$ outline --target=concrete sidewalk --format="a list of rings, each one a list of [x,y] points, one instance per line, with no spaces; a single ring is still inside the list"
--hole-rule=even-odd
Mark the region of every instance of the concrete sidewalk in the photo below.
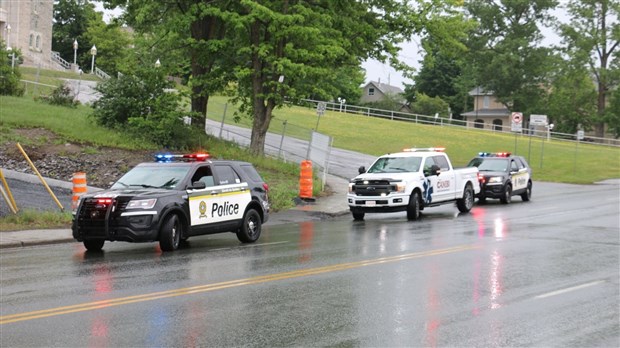
[[[331,193],[329,196],[316,198],[315,202],[301,202],[295,207],[289,210],[270,214],[269,220],[265,226],[308,221],[318,221],[331,217],[344,215],[349,212],[348,206],[346,200],[346,194],[348,190],[348,180],[332,175],[327,175],[326,185]],[[0,228],[0,249],[22,247],[45,244],[75,242],[72,236],[71,229],[48,229],[13,231],[2,231]]]

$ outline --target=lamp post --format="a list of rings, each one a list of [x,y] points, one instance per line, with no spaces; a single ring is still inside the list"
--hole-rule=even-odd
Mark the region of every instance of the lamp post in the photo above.
[[[342,112],[343,105],[346,103],[346,99],[345,99],[338,97],[337,99],[340,104],[340,112]]]
[[[95,45],[93,45],[90,51],[91,55],[92,55],[91,66],[91,74],[95,73],[94,72],[94,69],[95,57],[97,53],[97,49]]]
[[[10,43],[10,36],[11,28],[10,24],[7,24],[5,28],[6,32],[7,45],[6,48],[8,49],[6,50],[11,52],[9,56],[11,57],[11,65],[12,71],[14,71],[15,59],[15,53],[13,49],[11,48]]]
[[[74,63],[72,64],[76,65],[77,57],[78,42],[77,39],[74,39],[73,45],[74,55]]]
[[[9,46],[10,48],[10,36],[11,28],[10,24],[7,24],[5,27],[6,34],[7,50]]]

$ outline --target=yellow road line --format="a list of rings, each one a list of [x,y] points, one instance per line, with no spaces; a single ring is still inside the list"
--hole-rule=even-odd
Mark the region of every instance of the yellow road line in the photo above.
[[[187,295],[236,287],[309,276],[375,265],[383,263],[388,263],[444,254],[476,249],[480,246],[470,245],[464,245],[456,247],[426,251],[359,261],[312,268],[241,279],[157,292],[79,304],[48,309],[0,316],[0,325],[10,323],[66,314],[99,309],[134,303]]]

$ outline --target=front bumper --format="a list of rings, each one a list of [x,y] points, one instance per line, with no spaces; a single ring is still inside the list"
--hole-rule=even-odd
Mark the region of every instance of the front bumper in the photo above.
[[[115,202],[108,206],[103,206],[88,202],[83,202],[77,210],[72,223],[72,233],[74,238],[79,241],[90,240],[124,241],[131,242],[148,242],[158,240],[159,222],[159,216],[156,210],[127,210],[123,212],[118,208],[122,203]]]
[[[505,185],[503,184],[497,183],[499,184],[485,184],[481,185],[480,193],[477,194],[476,197],[481,198],[493,198],[498,199],[504,197]]]
[[[363,212],[394,212],[405,211],[409,203],[409,195],[403,194],[393,194],[385,196],[360,196],[352,194],[348,194],[347,197],[348,207],[352,210]]]

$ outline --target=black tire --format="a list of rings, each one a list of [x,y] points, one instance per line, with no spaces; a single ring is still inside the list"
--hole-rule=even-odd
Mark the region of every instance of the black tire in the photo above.
[[[178,216],[173,214],[167,217],[161,228],[159,235],[159,239],[160,247],[162,251],[173,251],[178,249],[180,243],[182,231],[182,226],[179,220]]]
[[[259,213],[255,209],[251,208],[246,211],[246,212],[243,218],[242,224],[237,233],[237,237],[240,242],[245,243],[252,243],[256,241],[260,236],[262,230],[261,219]]]
[[[420,216],[420,209],[421,211],[420,204],[419,194],[417,191],[413,191],[411,195],[409,201],[409,203],[407,207],[407,219],[411,221],[419,220]]]
[[[478,203],[481,204],[486,204],[487,200],[486,202],[486,198],[485,196],[481,196],[479,197],[478,198]]]
[[[523,193],[521,195],[522,200],[526,202],[529,201],[530,201],[532,192],[532,184],[530,180],[527,185],[526,191]]]
[[[351,212],[354,220],[356,221],[360,221],[364,220],[365,212],[353,211]]]
[[[512,186],[509,184],[505,187],[502,197],[500,197],[500,202],[504,204],[508,204],[511,203],[512,191]]]
[[[472,208],[474,204],[474,192],[472,186],[468,183],[465,188],[463,193],[463,197],[457,200],[456,204],[458,209],[461,213],[465,213],[469,212]]]
[[[90,251],[101,251],[104,245],[105,241],[106,240],[100,239],[95,239],[91,240],[84,240],[83,243],[86,249]]]

